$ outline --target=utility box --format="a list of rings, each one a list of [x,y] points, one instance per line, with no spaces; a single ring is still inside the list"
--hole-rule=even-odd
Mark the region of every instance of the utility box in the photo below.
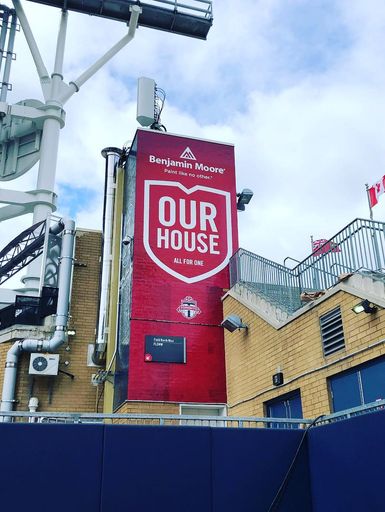
[[[59,354],[50,354],[32,353],[30,359],[29,374],[34,375],[57,375],[59,368]]]

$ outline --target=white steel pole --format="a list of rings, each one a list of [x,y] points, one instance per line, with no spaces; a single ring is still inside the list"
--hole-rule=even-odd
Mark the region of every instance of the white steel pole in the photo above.
[[[124,47],[134,38],[139,18],[142,11],[140,7],[134,4],[131,8],[131,17],[129,23],[128,33],[109,50],[99,59],[76,79],[70,82],[68,88],[60,99],[63,104],[67,102],[70,97],[75,93],[79,91],[80,87]]]
[[[57,118],[49,118],[44,121],[41,143],[40,157],[37,182],[37,190],[54,191],[61,123]],[[62,105],[57,98],[60,92],[60,86],[63,79],[63,74],[62,76],[68,14],[62,10],[60,25],[57,40],[55,62],[48,98],[46,104],[48,108],[46,112],[48,113],[50,109],[56,114],[58,109],[61,109]],[[22,280],[28,293],[37,293],[40,288],[40,282],[42,257],[36,259],[29,265],[27,274]],[[52,212],[52,206],[45,204],[39,204],[35,206],[33,214],[33,223],[36,223],[47,218]]]
[[[370,219],[373,220],[373,212],[370,199],[369,192],[369,186],[367,183],[365,184],[367,196],[369,209],[370,215]]]
[[[140,7],[136,5],[131,6],[131,15],[129,23],[128,33],[117,43],[73,82],[68,85],[64,84],[62,75],[67,23],[67,12],[63,10],[57,40],[54,70],[51,79],[49,76],[41,56],[26,16],[19,0],[12,0],[29,47],[39,76],[45,100],[45,112],[49,117],[44,121],[40,152],[40,158],[37,183],[37,190],[43,190],[52,193],[54,190],[60,130],[63,124],[62,116],[63,112],[63,104],[90,78],[118,52],[134,38],[139,18],[142,11]],[[27,275],[22,280],[25,285],[24,292],[37,293],[39,289],[41,259],[37,258],[29,265]],[[52,213],[52,206],[45,204],[37,204],[34,209],[33,219],[34,223],[44,220]]]

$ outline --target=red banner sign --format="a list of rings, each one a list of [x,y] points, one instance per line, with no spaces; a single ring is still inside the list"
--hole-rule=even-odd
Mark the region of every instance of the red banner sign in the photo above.
[[[228,261],[237,248],[237,220],[234,157],[234,148],[230,145],[177,136],[148,130],[138,130],[132,149],[133,158],[127,169],[128,212],[133,212],[133,190],[135,190],[135,216],[133,258],[132,304],[131,312],[128,381],[128,398],[134,400],[156,400],[189,402],[222,403],[226,401],[226,390],[223,330],[220,326],[223,316],[221,299],[229,285]],[[154,335],[168,339],[185,338],[186,357],[178,364],[172,361],[158,360],[146,350],[145,339]]]

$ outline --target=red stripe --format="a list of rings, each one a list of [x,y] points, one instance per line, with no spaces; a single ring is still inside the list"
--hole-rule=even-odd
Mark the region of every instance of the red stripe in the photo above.
[[[369,199],[370,205],[371,207],[375,206],[378,202],[376,191],[376,186],[373,186],[369,188]]]

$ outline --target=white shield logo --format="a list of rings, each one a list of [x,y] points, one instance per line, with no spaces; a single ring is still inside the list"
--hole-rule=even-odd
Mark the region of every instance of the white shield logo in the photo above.
[[[154,263],[169,274],[186,283],[195,283],[211,277],[226,267],[232,254],[231,197],[229,192],[198,185],[189,189],[178,182],[151,180],[146,180],[144,184],[144,213],[143,238],[145,250]]]

